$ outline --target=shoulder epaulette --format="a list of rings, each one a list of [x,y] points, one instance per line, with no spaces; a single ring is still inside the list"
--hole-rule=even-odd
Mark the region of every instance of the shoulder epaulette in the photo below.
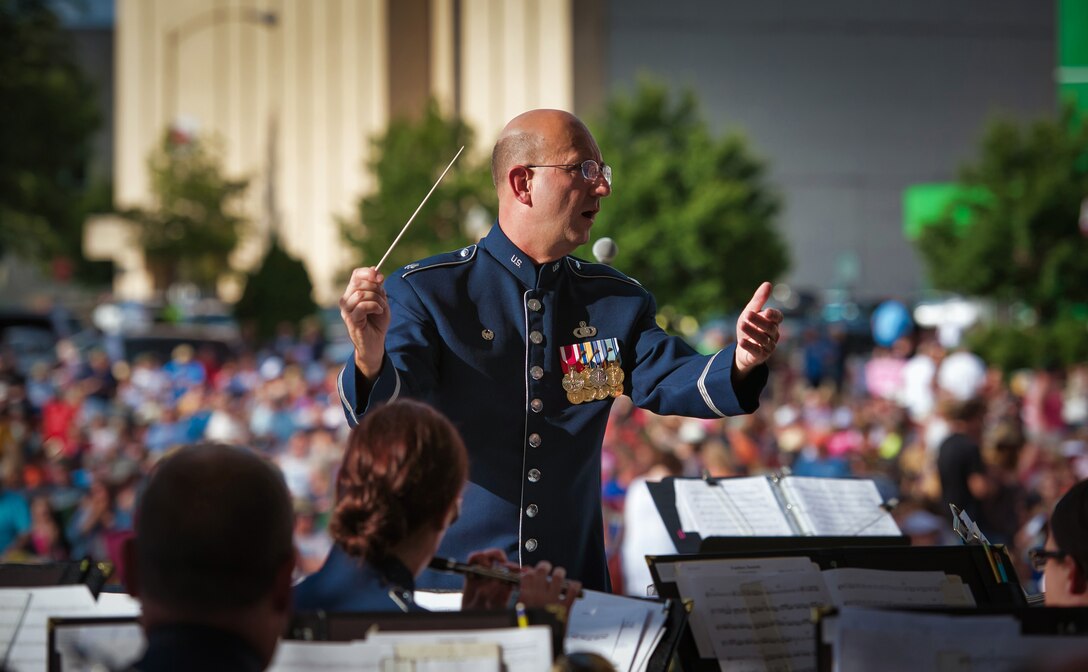
[[[641,288],[641,283],[609,265],[600,263],[593,263],[571,256],[567,256],[566,261],[571,271],[581,277],[589,279],[594,278],[610,279],[628,283]]]
[[[402,269],[402,275],[406,276],[421,271],[436,268],[446,267],[466,263],[475,258],[478,246],[474,244],[457,250],[439,254],[405,265]]]

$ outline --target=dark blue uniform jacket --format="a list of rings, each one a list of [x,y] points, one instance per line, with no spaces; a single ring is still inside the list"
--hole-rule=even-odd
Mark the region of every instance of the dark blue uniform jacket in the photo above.
[[[512,559],[531,566],[546,558],[591,589],[608,590],[601,502],[601,447],[612,398],[573,405],[562,386],[561,347],[617,338],[624,391],[639,406],[659,414],[711,418],[754,411],[767,376],[766,366],[752,372],[736,394],[730,379],[734,345],[711,356],[700,355],[681,339],[668,336],[657,324],[655,299],[637,282],[611,267],[568,257],[538,267],[495,225],[481,243],[404,266],[385,281],[392,313],[383,368],[368,394],[360,395],[361,375],[350,361],[339,378],[341,400],[351,425],[370,408],[402,396],[424,400],[444,412],[460,430],[470,454],[470,482],[465,490],[462,514],[446,535],[438,555],[464,560],[471,551],[498,546]],[[419,585],[457,588],[462,579],[425,572]]]
[[[398,561],[391,559],[376,566],[349,556],[338,544],[334,544],[324,564],[318,571],[302,580],[293,588],[294,611],[307,611],[320,610],[334,612],[392,612],[425,610],[414,603],[414,579],[408,569]]]
[[[259,672],[265,668],[257,652],[238,635],[207,626],[188,624],[173,624],[152,628],[148,634],[148,646],[142,657],[131,669],[140,672],[189,672],[196,670],[211,672]]]

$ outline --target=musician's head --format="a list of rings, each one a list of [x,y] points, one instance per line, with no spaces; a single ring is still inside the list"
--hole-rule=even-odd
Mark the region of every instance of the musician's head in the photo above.
[[[334,539],[349,555],[370,560],[392,555],[400,559],[414,574],[418,574],[435,553],[445,531],[459,513],[460,496],[468,474],[467,452],[457,431],[446,417],[430,406],[412,400],[397,400],[367,414],[359,425],[351,431],[337,481],[337,503],[329,526]]]
[[[499,199],[499,222],[507,236],[537,263],[544,263],[561,258],[589,240],[590,231],[600,206],[600,200],[611,194],[611,168],[606,166],[597,143],[584,123],[568,112],[551,109],[539,109],[523,113],[510,121],[500,134],[492,155],[492,174]]]
[[[134,541],[126,547],[126,578],[130,592],[142,601],[143,625],[148,631],[172,623],[202,624],[241,635],[268,664],[290,613],[291,577],[295,562],[292,503],[281,472],[270,462],[245,448],[209,443],[184,446],[161,460],[155,468],[137,505]]]
[[[1044,567],[1046,604],[1050,606],[1088,606],[1088,479],[1075,484],[1056,504],[1049,522],[1049,533],[1044,551],[1045,563]]]

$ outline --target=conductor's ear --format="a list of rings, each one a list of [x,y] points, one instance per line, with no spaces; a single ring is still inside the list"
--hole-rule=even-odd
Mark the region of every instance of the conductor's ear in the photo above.
[[[509,169],[507,177],[508,183],[515,198],[523,204],[528,205],[532,204],[530,188],[532,177],[532,173],[531,169],[521,165],[516,165]]]

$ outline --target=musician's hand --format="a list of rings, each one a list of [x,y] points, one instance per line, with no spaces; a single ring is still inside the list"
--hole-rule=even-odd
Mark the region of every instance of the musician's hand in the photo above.
[[[743,379],[752,369],[768,360],[776,348],[779,337],[779,325],[783,319],[782,313],[774,308],[763,308],[771,294],[772,284],[764,281],[759,287],[739,317],[736,328],[737,346],[734,357],[734,369],[736,380]]]
[[[355,268],[339,303],[341,316],[355,349],[355,365],[368,381],[372,381],[379,375],[384,353],[384,340],[390,321],[390,311],[384,287],[384,276],[374,268]]]
[[[549,605],[561,605],[569,610],[571,605],[581,590],[581,582],[572,580],[566,582],[566,570],[562,567],[557,567],[553,569],[551,563],[542,560],[534,568],[522,567],[522,573],[519,600],[528,607],[543,607]]]
[[[503,581],[470,575],[465,575],[465,581],[462,602],[462,610],[494,610],[507,608],[509,598],[516,584]],[[477,551],[469,555],[467,559],[467,564],[496,569],[504,568],[508,564],[505,553],[499,549],[489,549],[482,551]]]

